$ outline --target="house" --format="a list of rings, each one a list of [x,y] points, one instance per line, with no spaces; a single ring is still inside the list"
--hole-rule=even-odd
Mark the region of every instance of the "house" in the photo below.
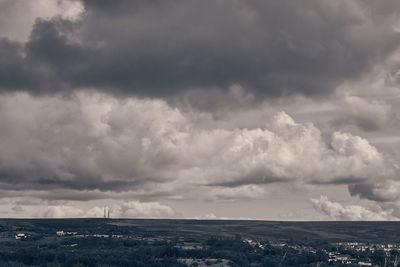
[[[28,236],[27,235],[23,233],[19,233],[15,235],[15,239],[20,240],[24,239]]]
[[[65,234],[65,232],[63,231],[58,231],[56,232],[57,236],[64,236]]]
[[[72,236],[77,235],[77,232],[65,232],[62,230],[60,231],[58,231],[56,232],[57,236]]]
[[[372,263],[368,262],[359,261],[358,264],[358,265],[363,266],[372,266]]]

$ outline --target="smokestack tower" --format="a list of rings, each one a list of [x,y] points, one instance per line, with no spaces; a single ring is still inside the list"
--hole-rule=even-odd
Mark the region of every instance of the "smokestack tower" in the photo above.
[[[106,217],[106,208],[107,207],[103,206],[103,211],[104,215],[103,215],[105,219]]]

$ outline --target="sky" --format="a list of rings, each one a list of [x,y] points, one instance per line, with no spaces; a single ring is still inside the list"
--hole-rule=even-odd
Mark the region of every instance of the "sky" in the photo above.
[[[400,220],[400,1],[352,0],[316,0],[294,1],[257,0],[251,1],[227,0],[205,1],[183,0],[113,0],[0,0],[0,217],[35,218],[102,217],[106,205],[112,218],[158,218],[296,220]]]

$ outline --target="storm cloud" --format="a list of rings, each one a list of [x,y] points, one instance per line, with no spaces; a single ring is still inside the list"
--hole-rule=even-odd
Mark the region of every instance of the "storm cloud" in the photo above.
[[[200,88],[204,90],[216,89],[224,91],[235,83],[258,96],[283,96],[292,94],[319,95],[332,92],[342,81],[355,78],[367,72],[398,48],[399,36],[394,29],[398,23],[392,15],[399,5],[397,1],[387,2],[381,7],[370,1],[307,1],[303,2],[285,1],[250,1],[122,1],[83,1],[84,9],[79,20],[70,20],[60,16],[49,19],[37,19],[28,41],[23,44],[2,40],[0,44],[0,53],[8,56],[1,58],[0,66],[9,66],[0,70],[0,86],[3,91],[24,90],[37,94],[71,91],[83,87],[92,87],[114,94],[167,97],[185,90]]]

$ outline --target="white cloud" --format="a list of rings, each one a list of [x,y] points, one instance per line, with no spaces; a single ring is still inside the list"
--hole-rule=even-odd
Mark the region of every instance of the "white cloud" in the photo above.
[[[218,199],[219,200],[245,199],[249,199],[256,198],[263,196],[265,193],[264,189],[259,186],[255,185],[240,185],[242,186],[230,187],[226,187],[220,186],[214,187],[209,190],[205,191],[207,192],[201,192],[204,194],[204,198],[212,200]]]
[[[110,206],[99,207],[97,206],[91,208],[85,212],[85,217],[104,217],[104,211],[106,211],[106,215],[108,215],[108,210],[110,213],[110,217],[115,218],[169,218],[175,216],[175,211],[169,206],[155,202],[126,201],[113,204]]]
[[[343,206],[343,205],[337,202],[330,201],[326,196],[322,196],[318,199],[312,199],[312,202],[315,209],[329,217],[329,219],[338,220],[348,220],[353,221],[370,220],[374,221],[389,220],[395,219],[391,214],[391,212],[385,211],[379,207],[375,207],[375,210],[369,209],[362,206],[356,205]]]
[[[76,218],[83,217],[84,215],[84,211],[78,208],[72,206],[62,205],[59,206],[51,205],[40,210],[37,214],[36,212],[35,217],[42,218]]]
[[[331,112],[328,117],[332,120],[331,123],[333,127],[348,131],[354,130],[368,132],[375,132],[380,130],[392,122],[394,118],[394,112],[391,105],[382,99],[380,100],[348,94],[349,93],[343,93],[338,95],[339,100],[329,100],[329,102],[335,106],[335,113]]]
[[[85,213],[86,217],[93,218],[99,218],[104,217],[105,205],[104,207],[100,207],[96,206],[91,208]],[[106,215],[108,215],[107,213]]]
[[[3,180],[9,187],[43,188],[47,186],[83,190],[97,189],[111,191],[143,188],[148,181],[173,191],[175,186],[168,186],[168,183],[180,184],[181,189],[188,185],[201,184],[237,187],[241,185],[262,184],[279,181],[294,181],[298,183],[321,182],[333,182],[337,179],[349,178],[366,179],[389,176],[391,172],[380,152],[363,138],[346,133],[334,132],[328,141],[322,138],[321,133],[312,123],[298,124],[287,113],[281,112],[263,122],[265,126],[251,129],[243,128],[232,129],[200,128],[179,110],[160,100],[129,98],[122,100],[98,93],[80,92],[70,98],[54,97],[33,97],[26,94],[3,95],[0,99],[0,124],[8,126],[0,128],[0,173],[5,177],[13,177],[13,181]],[[262,195],[262,190],[254,185],[235,189],[212,189],[216,197],[257,196]]]
[[[357,96],[347,95],[344,100],[347,105],[345,106],[348,110],[347,115],[352,116],[357,123],[362,127],[366,128],[376,126],[374,127],[378,127],[384,125],[390,114],[391,110],[391,106],[383,100],[367,100],[363,98]]]
[[[44,218],[89,218],[104,217],[104,209],[107,216],[110,211],[110,217],[115,218],[170,218],[175,216],[175,211],[169,206],[155,202],[125,201],[119,201],[110,206],[98,207],[100,206],[95,206],[87,208],[79,207],[79,203],[75,203],[73,202],[60,205],[55,204],[47,205],[45,203],[41,203],[33,205],[20,205],[16,206],[21,214],[22,211],[30,211],[29,217]]]
[[[113,216],[127,218],[166,218],[171,217],[175,214],[174,210],[170,207],[166,205],[161,204],[157,202],[150,202],[128,201],[130,202],[125,202],[120,205],[112,205],[111,210]]]
[[[208,213],[206,214],[205,214],[201,216],[196,217],[195,219],[204,220],[215,220],[219,218],[213,213]]]
[[[243,217],[231,217],[221,216],[217,216],[213,213],[212,212],[203,215],[192,218],[192,217],[187,218],[187,219],[204,220],[254,220],[253,218]]]

